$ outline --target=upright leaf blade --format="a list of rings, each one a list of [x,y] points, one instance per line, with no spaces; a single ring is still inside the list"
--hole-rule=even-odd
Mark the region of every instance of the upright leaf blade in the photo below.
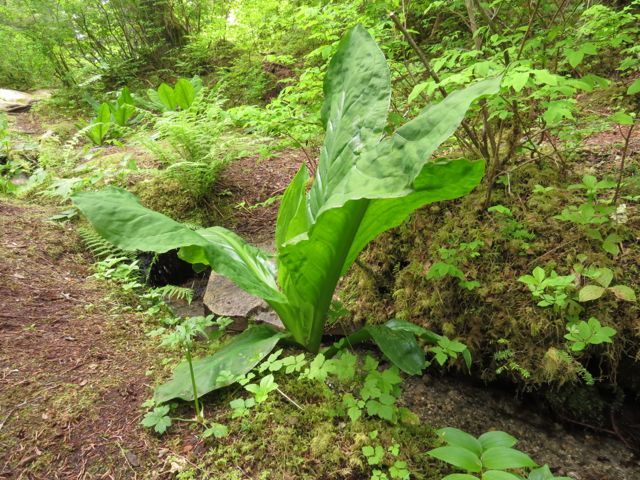
[[[285,191],[280,206],[277,220],[275,237],[277,246],[280,246],[292,238],[307,231],[309,224],[306,208],[306,192],[305,188],[309,177],[308,169],[303,164]]]
[[[170,86],[163,82],[157,90],[158,98],[163,105],[169,110],[175,110],[177,105],[174,90]]]
[[[315,181],[311,189],[309,206],[312,219],[314,219],[332,193],[334,187],[353,165],[354,158],[359,155],[365,145],[374,143],[381,137],[386,121],[391,95],[389,68],[383,53],[364,27],[356,26],[343,37],[337,50],[329,65],[324,84],[324,93],[325,97],[322,112],[322,117],[326,132]]]
[[[175,102],[181,109],[185,110],[191,106],[195,98],[195,90],[192,83],[188,79],[180,78],[176,83],[174,89],[174,98]]]

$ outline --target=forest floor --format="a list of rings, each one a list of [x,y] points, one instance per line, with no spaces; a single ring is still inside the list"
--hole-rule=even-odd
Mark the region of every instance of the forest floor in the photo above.
[[[142,404],[151,395],[152,389],[163,355],[156,340],[144,335],[149,328],[128,300],[104,282],[91,278],[93,260],[86,252],[72,224],[49,222],[55,208],[0,199],[0,396],[0,479],[175,479],[184,465],[197,466],[206,444],[185,427],[160,438],[141,426]],[[434,427],[455,426],[475,435],[494,429],[506,430],[521,440],[518,446],[537,460],[560,468],[555,473],[569,475],[578,480],[637,480],[640,476],[640,462],[615,438],[568,428],[552,421],[544,411],[517,399],[512,392],[484,388],[459,379],[428,375],[407,380],[401,402],[417,414],[422,422]],[[253,156],[234,162],[221,175],[218,185],[236,207],[228,223],[257,243],[270,240],[278,205],[247,208],[281,193],[303,159],[300,151],[290,150],[275,158],[258,162]],[[297,479],[296,469],[264,476],[265,461],[258,458],[250,465],[230,465],[239,476],[210,476],[203,471],[192,478],[250,478]],[[232,431],[228,440],[218,447],[239,450],[252,448],[258,439]],[[300,461],[321,463],[324,459],[313,457],[322,454],[309,445]],[[218,399],[210,399],[207,407],[210,413],[225,411],[225,404]],[[20,124],[36,133],[41,131],[26,115],[20,117]],[[260,437],[276,441],[271,432],[263,430]],[[289,414],[291,425],[318,420],[296,420]],[[340,478],[369,479],[354,473]],[[288,446],[270,445],[275,452]],[[322,424],[308,428],[322,431]],[[297,439],[285,436],[290,443]]]
[[[0,478],[62,479],[67,478],[134,478],[133,468],[143,464],[157,442],[138,425],[141,415],[140,404],[148,397],[149,387],[145,371],[155,364],[152,343],[145,337],[139,315],[125,312],[123,306],[105,292],[105,285],[91,279],[91,260],[72,228],[48,221],[54,210],[37,206],[0,202],[0,352]]]

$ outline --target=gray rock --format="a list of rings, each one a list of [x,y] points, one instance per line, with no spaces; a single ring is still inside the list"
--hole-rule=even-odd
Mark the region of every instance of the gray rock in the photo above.
[[[227,329],[238,331],[244,330],[248,325],[249,321],[268,324],[280,330],[285,330],[283,325],[273,310],[261,299],[245,292],[223,276],[212,271],[203,299],[206,313],[211,313],[217,316],[225,316],[231,318],[234,322]]]
[[[0,111],[9,112],[16,112],[28,110],[36,100],[34,97],[26,93],[8,89],[0,89]]]
[[[51,94],[51,92],[47,90],[39,90],[31,93],[27,93],[9,89],[4,89],[0,88],[0,111],[9,112],[20,112],[29,110],[34,103],[41,99],[48,98]]]

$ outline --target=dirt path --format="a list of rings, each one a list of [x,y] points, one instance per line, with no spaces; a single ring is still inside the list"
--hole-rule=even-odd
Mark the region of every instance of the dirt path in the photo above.
[[[47,222],[47,218],[53,213],[43,208],[0,201],[0,479],[52,479],[135,478],[148,467],[154,439],[139,426],[140,404],[150,395],[145,370],[154,364],[148,341],[143,335],[140,316],[122,313],[122,305],[106,297],[105,286],[89,278],[91,260],[84,254],[79,240],[71,228]]]

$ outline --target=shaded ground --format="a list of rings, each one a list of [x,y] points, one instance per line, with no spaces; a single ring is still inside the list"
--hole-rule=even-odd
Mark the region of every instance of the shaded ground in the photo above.
[[[137,470],[147,464],[150,438],[139,425],[140,405],[149,395],[145,369],[152,365],[146,340],[142,335],[140,319],[133,314],[121,314],[122,307],[105,297],[104,287],[88,278],[90,261],[83,253],[77,237],[70,229],[46,221],[52,212],[36,207],[0,202],[0,366],[0,479],[135,478]]]
[[[503,430],[520,439],[516,447],[530,454],[539,464],[549,463],[556,475],[566,475],[577,480],[640,480],[640,461],[619,441],[611,437],[593,434],[579,429],[569,430],[562,425],[553,421],[540,407],[532,408],[516,398],[513,394],[490,388],[473,386],[454,378],[437,378],[427,374],[421,378],[410,378],[404,385],[405,392],[404,397],[406,404],[425,421],[437,428],[456,427],[477,436],[489,430]]]

